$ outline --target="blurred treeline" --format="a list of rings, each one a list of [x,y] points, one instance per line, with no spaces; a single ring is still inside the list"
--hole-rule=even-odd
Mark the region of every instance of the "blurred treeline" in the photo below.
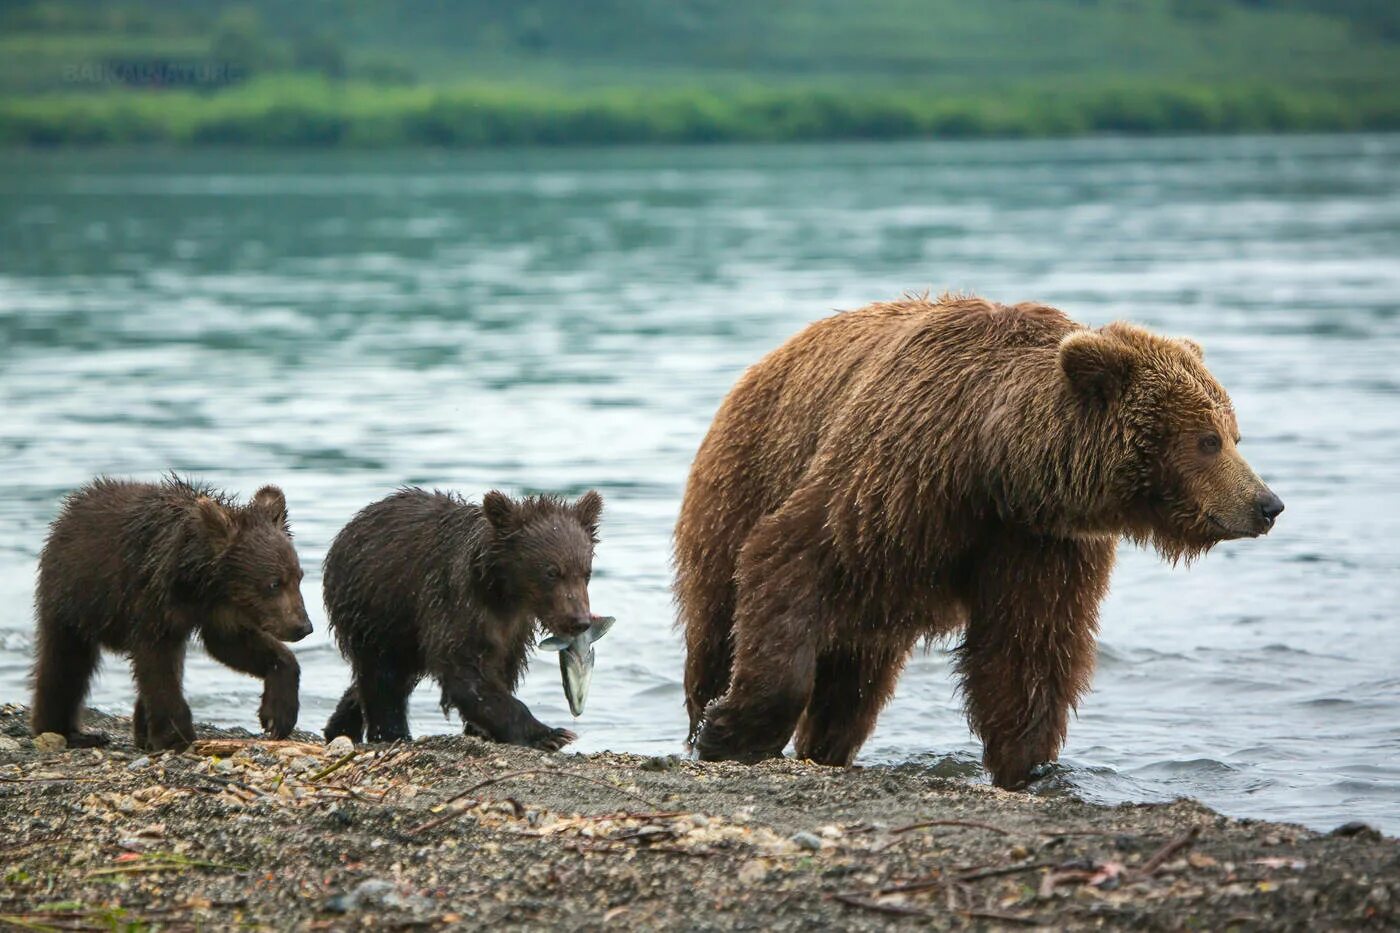
[[[1400,0],[761,0],[527,0],[491,3],[484,0],[324,0],[225,2],[217,0],[0,0],[0,140],[11,144],[480,145],[1063,134],[1384,129],[1400,127]]]

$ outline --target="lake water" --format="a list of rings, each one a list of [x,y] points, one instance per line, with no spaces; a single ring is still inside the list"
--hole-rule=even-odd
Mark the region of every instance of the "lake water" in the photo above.
[[[1249,459],[1289,506],[1270,538],[1225,544],[1192,568],[1172,568],[1126,545],[1104,613],[1099,672],[1045,793],[1075,792],[1094,800],[1151,800],[1191,794],[1231,814],[1292,820],[1323,828],[1361,818],[1400,833],[1400,136],[878,144],[479,153],[49,153],[0,156],[0,701],[25,701],[35,560],[62,494],[99,472],[149,477],[174,467],[246,495],[266,481],[284,486],[306,572],[305,593],[318,632],[295,648],[304,668],[302,726],[319,730],[348,676],[325,632],[318,566],[333,535],[357,509],[404,483],[482,490],[602,490],[607,502],[592,591],[594,607],[621,620],[604,642],[577,749],[678,753],[684,733],[680,649],[669,598],[668,542],[690,460],[720,399],[744,367],[814,318],[910,290],[966,289],[1005,301],[1043,299],[1094,325],[1122,317],[1204,342],[1212,369],[1234,395]],[[860,761],[913,763],[983,781],[943,649],[916,656]],[[185,685],[197,718],[254,728],[260,685],[194,653]],[[522,696],[544,721],[569,723],[553,654],[538,658]],[[111,658],[92,695],[96,707],[129,710],[133,692],[124,663]],[[412,700],[415,733],[453,732],[426,686]]]

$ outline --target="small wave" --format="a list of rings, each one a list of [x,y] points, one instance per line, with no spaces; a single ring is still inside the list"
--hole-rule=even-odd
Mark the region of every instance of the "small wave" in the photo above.
[[[1133,769],[1131,775],[1162,780],[1180,779],[1184,777],[1201,778],[1210,775],[1220,775],[1238,772],[1238,768],[1213,758],[1198,758],[1194,759],[1172,759],[1155,762]]]
[[[653,699],[660,698],[664,699],[679,698],[683,696],[684,692],[681,684],[674,682],[669,682],[655,685],[635,692],[631,695],[636,699]]]
[[[988,783],[988,778],[977,755],[971,752],[957,751],[948,754],[924,753],[914,756],[903,763],[894,767],[895,772],[905,774],[913,773],[919,776],[968,781],[976,783]]]
[[[1355,706],[1356,702],[1349,699],[1338,697],[1320,697],[1312,699],[1298,701],[1291,705],[1298,707],[1309,708],[1327,708],[1348,707]]]
[[[27,656],[33,649],[33,633],[29,631],[2,631],[0,635],[0,651],[22,653]]]

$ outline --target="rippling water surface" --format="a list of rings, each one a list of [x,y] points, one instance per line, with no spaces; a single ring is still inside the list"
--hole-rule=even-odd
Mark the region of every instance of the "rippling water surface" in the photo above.
[[[318,565],[334,532],[360,507],[405,482],[481,490],[602,490],[608,501],[593,587],[594,606],[621,618],[601,655],[578,749],[678,752],[683,735],[681,654],[668,593],[668,541],[689,462],[721,397],[745,366],[813,318],[913,289],[967,289],[1006,301],[1045,299],[1090,324],[1123,318],[1199,339],[1238,407],[1247,456],[1289,505],[1272,537],[1224,545],[1194,567],[1174,569],[1126,546],[1104,615],[1099,672],[1066,746],[1063,769],[1042,788],[1108,801],[1194,795],[1233,814],[1289,819],[1324,828],[1359,817],[1400,833],[1400,136],[704,148],[468,154],[9,154],[0,165],[0,701],[25,700],[35,559],[62,494],[98,472],[151,477],[173,466],[247,494],[266,481],[287,489],[317,634],[295,648],[304,666],[302,726],[319,728],[348,677],[325,632]],[[981,780],[944,649],[916,656],[861,761],[912,762]],[[259,684],[194,654],[185,685],[198,718],[254,728]],[[543,720],[569,721],[552,654],[537,661],[522,696]],[[125,664],[110,660],[92,695],[95,706],[124,710],[133,696]],[[412,701],[417,733],[450,731],[426,686]]]

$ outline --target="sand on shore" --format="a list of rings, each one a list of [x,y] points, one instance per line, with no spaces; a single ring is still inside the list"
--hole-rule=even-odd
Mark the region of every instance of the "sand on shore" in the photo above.
[[[1102,808],[1065,797],[1039,797],[934,777],[915,767],[826,768],[784,758],[750,767],[618,754],[543,753],[460,737],[437,737],[391,746],[327,747],[309,733],[281,743],[202,725],[196,747],[183,754],[143,755],[131,745],[128,720],[89,713],[88,724],[114,739],[108,749],[43,751],[30,736],[22,706],[0,708],[0,928],[75,930],[224,928],[236,925],[273,929],[439,928],[862,929],[899,925],[963,929],[1031,928],[1248,929],[1392,928],[1400,923],[1400,843],[1357,824],[1323,835],[1296,826],[1226,818],[1193,801]]]

